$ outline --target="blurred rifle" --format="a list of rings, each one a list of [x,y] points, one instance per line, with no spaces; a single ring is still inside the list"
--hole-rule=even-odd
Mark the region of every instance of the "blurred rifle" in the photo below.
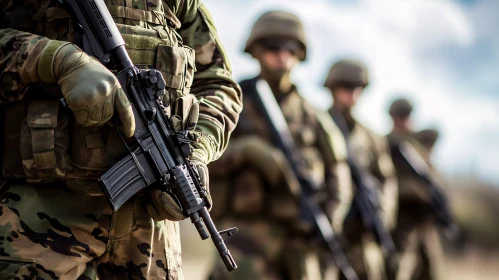
[[[433,178],[431,174],[430,168],[426,161],[421,156],[419,152],[408,142],[404,141],[399,143],[391,143],[390,146],[393,157],[398,157],[408,165],[410,171],[422,181],[428,189],[430,197],[429,207],[430,207],[439,224],[443,229],[446,236],[449,240],[453,241],[458,239],[460,235],[460,231],[458,227],[455,223],[449,205],[447,197],[444,193],[439,185]]]
[[[374,234],[377,241],[382,247],[385,258],[389,258],[395,253],[396,249],[394,242],[389,232],[384,226],[379,214],[381,207],[377,190],[380,182],[373,176],[359,167],[351,146],[349,129],[345,119],[339,112],[333,111],[332,117],[335,122],[344,136],[347,148],[347,162],[349,166],[353,183],[354,183],[357,189],[354,199],[355,208],[359,214],[364,228]]]
[[[307,219],[315,226],[317,234],[327,247],[331,253],[337,265],[348,280],[357,280],[359,279],[348,260],[342,248],[342,245],[333,229],[332,225],[327,216],[314,197],[315,192],[320,189],[300,168],[300,164],[304,162],[298,148],[295,143],[291,132],[279,106],[267,82],[263,80],[256,80],[256,88],[242,92],[256,91],[255,97],[257,102],[263,110],[264,115],[269,122],[275,144],[280,148],[290,165],[295,176],[301,187],[302,194],[299,201],[303,217]]]

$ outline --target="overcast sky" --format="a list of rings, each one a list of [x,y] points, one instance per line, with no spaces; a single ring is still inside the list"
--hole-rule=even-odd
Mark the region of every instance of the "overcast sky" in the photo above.
[[[464,0],[458,1],[436,0],[311,0],[305,1],[283,0],[205,0],[213,15],[223,42],[231,58],[235,76],[239,79],[250,77],[258,74],[258,65],[247,55],[241,52],[251,27],[258,16],[265,11],[282,9],[296,13],[304,22],[309,44],[308,59],[293,72],[293,76],[302,94],[312,103],[325,109],[331,104],[331,98],[322,85],[332,63],[341,58],[355,58],[363,60],[370,68],[371,82],[355,112],[359,120],[377,132],[385,134],[391,129],[390,119],[386,113],[390,101],[399,96],[406,96],[413,100],[417,107],[415,111],[415,128],[438,127],[441,131],[441,137],[436,148],[435,158],[437,167],[449,174],[466,172],[499,183],[499,96],[497,92],[499,85],[499,36],[497,30],[499,26],[499,0]]]

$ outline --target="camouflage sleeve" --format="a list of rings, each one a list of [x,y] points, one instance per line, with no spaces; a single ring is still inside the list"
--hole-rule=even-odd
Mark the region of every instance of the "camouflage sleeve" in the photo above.
[[[317,133],[320,149],[323,153],[326,169],[325,173],[326,185],[329,195],[328,201],[325,207],[332,222],[333,227],[339,234],[343,229],[343,223],[351,206],[353,197],[353,187],[351,179],[350,170],[347,163],[347,157],[346,144],[342,133],[327,113],[321,111],[317,111],[317,116],[319,124]]]
[[[233,80],[230,63],[218,37],[216,27],[208,10],[200,0],[181,0],[179,9],[176,14],[182,24],[179,32],[185,43],[196,51],[196,71],[191,92],[196,95],[200,103],[200,115],[198,125],[201,131],[208,135],[209,141],[204,150],[208,152],[207,158],[210,162],[219,158],[222,153],[227,146],[230,135],[237,123],[239,114],[242,109],[242,94],[238,84]]]
[[[0,90],[0,103],[14,102],[22,99],[29,84],[39,80],[37,69],[38,62],[42,51],[50,40],[44,37],[11,29],[0,29],[0,79],[1,83]]]
[[[393,229],[395,226],[398,210],[398,187],[395,170],[389,151],[387,139],[377,135],[373,136],[375,147],[376,161],[374,164],[373,174],[379,178],[381,183],[380,190],[380,201],[382,214],[381,214],[384,225],[389,229]]]

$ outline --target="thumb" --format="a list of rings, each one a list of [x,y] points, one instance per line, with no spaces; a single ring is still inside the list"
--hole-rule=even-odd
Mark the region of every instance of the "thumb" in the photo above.
[[[123,125],[125,136],[130,137],[134,135],[135,129],[135,121],[133,112],[131,104],[126,95],[124,91],[120,87],[117,92],[115,98],[115,108],[121,121]]]

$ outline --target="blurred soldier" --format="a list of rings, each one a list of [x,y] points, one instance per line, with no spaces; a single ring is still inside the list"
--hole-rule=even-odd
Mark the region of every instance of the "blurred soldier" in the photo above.
[[[406,162],[392,152],[394,165],[396,169],[399,185],[399,211],[396,228],[393,235],[396,243],[398,252],[397,263],[391,272],[391,278],[399,280],[424,279],[442,279],[438,273],[443,263],[443,254],[433,213],[430,207],[432,198],[428,187],[408,166]],[[427,165],[431,167],[429,160],[429,153],[438,135],[435,131],[423,131],[416,136],[412,130],[410,117],[413,107],[407,99],[397,99],[390,106],[389,113],[393,121],[393,129],[388,138],[392,149],[401,143],[408,143],[420,157],[424,159]],[[435,176],[434,170],[430,169]]]
[[[431,153],[436,142],[438,140],[439,134],[438,130],[434,129],[424,129],[420,131],[419,131],[414,135],[416,140],[431,154]]]
[[[333,134],[326,134],[324,124],[320,123],[316,110],[301,97],[290,79],[290,75],[294,66],[305,59],[307,50],[302,22],[294,15],[286,12],[275,11],[263,14],[256,22],[244,49],[260,63],[261,71],[258,77],[240,82],[243,91],[244,109],[229,146],[221,159],[210,165],[210,172],[214,203],[226,206],[225,212],[220,208],[216,210],[228,224],[237,225],[241,231],[227,243],[239,265],[238,271],[227,273],[223,266],[216,267],[210,279],[334,279],[339,275],[329,252],[319,252],[317,243],[311,236],[310,225],[297,222],[300,210],[297,204],[300,186],[281,150],[273,143],[269,121],[264,117],[265,111],[257,102],[257,81],[264,81],[268,84],[280,107],[294,139],[304,160],[301,167],[304,174],[322,188],[317,190],[316,197],[332,222],[337,233],[341,231],[342,223],[351,199],[351,193],[348,168],[343,160],[338,161],[344,142],[340,132],[326,114],[322,113],[323,120],[328,120]]]
[[[357,121],[351,112],[368,83],[368,74],[366,66],[361,61],[351,60],[341,60],[333,65],[324,84],[332,92],[334,104],[329,112],[338,125],[347,130],[346,136],[350,146],[352,155],[360,169],[373,177],[373,184],[367,185],[378,199],[379,203],[377,210],[387,234],[394,225],[397,208],[397,184],[386,138],[376,134]],[[374,233],[366,229],[362,223],[361,215],[355,205],[350,211],[344,224],[344,234],[348,243],[347,253],[357,273],[361,279],[386,279],[384,259],[381,246],[375,240]]]
[[[122,123],[119,128],[127,137],[133,135],[135,127],[131,105],[114,74],[104,66],[70,42],[78,42],[74,21],[57,1],[2,1],[0,19],[0,95],[2,122],[2,187],[0,201],[0,279],[182,279],[178,221],[185,218],[174,200],[164,192],[147,188],[130,199],[118,211],[113,212],[98,183],[98,177],[128,153],[110,119],[115,115]],[[190,159],[203,178],[207,178],[207,164],[220,156],[237,121],[241,106],[240,89],[231,76],[230,65],[224,53],[208,10],[200,1],[105,1],[106,5],[124,38],[127,50],[134,64],[140,68],[155,68],[162,72],[166,82],[165,108],[183,120],[199,123],[195,129],[190,131],[197,140],[192,142]],[[67,107],[60,106],[60,98],[66,99]]]

